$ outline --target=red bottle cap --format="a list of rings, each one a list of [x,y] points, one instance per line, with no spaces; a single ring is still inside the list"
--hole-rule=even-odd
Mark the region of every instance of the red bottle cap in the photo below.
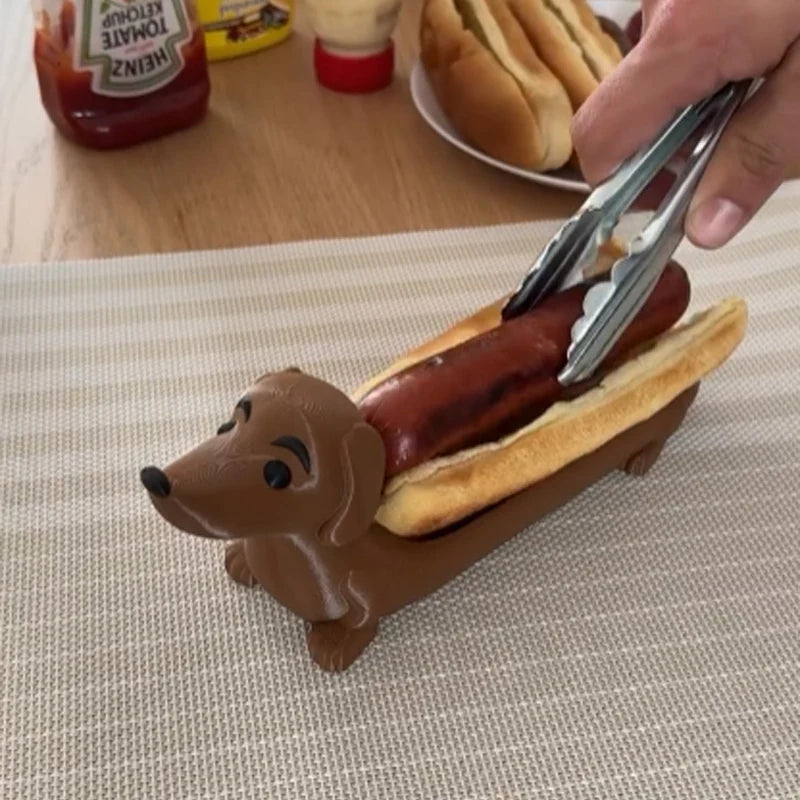
[[[333,53],[326,49],[319,39],[316,38],[314,48],[314,64],[317,79],[321,85],[335,91],[349,93],[364,93],[376,91],[385,87],[392,81],[394,70],[394,46],[391,39],[382,51],[365,56],[361,55],[345,55],[338,53]]]

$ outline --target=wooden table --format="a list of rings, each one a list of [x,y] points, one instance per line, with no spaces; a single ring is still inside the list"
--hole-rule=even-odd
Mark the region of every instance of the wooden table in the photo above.
[[[128,150],[105,152],[86,150],[64,140],[53,128],[40,103],[31,52],[33,20],[29,0],[8,0],[0,30],[0,262],[38,261],[237,246],[320,237],[365,235],[442,227],[475,225],[562,216],[577,208],[581,196],[545,188],[494,169],[456,150],[431,131],[413,108],[407,78],[416,53],[420,0],[405,0],[396,34],[397,76],[391,88],[369,96],[343,96],[321,89],[312,75],[311,40],[300,10],[296,34],[281,46],[245,58],[212,64],[212,101],[209,115],[200,126]]]

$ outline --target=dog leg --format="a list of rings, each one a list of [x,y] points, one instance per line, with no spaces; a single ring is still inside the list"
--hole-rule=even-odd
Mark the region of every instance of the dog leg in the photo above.
[[[651,442],[628,459],[624,467],[626,473],[636,477],[643,477],[654,465],[658,459],[665,444],[665,440]]]
[[[346,670],[361,654],[378,632],[379,620],[370,614],[368,599],[359,591],[356,578],[353,573],[349,574],[344,594],[349,604],[349,611],[341,619],[309,623],[307,630],[307,645],[312,658],[323,670],[337,672]]]
[[[684,392],[658,414],[659,419],[662,420],[660,434],[635,453],[628,458],[622,468],[625,472],[633,476],[642,477],[653,467],[670,437],[676,432],[682,423],[699,390],[699,384],[695,384]]]
[[[242,541],[236,541],[228,546],[225,553],[225,568],[229,576],[236,582],[249,588],[254,587],[257,583],[256,579],[249,567],[247,563],[244,551],[244,546]]]
[[[376,635],[379,623],[375,620],[357,628],[350,627],[342,620],[311,623],[307,633],[307,645],[312,659],[324,670],[334,672],[344,671],[357,659]]]

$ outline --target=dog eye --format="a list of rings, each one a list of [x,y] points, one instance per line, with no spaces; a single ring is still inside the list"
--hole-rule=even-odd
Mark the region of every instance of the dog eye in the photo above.
[[[232,429],[235,425],[234,421],[230,420],[222,424],[217,430],[217,434],[220,435],[226,433]]]
[[[285,488],[290,484],[292,475],[290,469],[286,463],[280,460],[271,460],[265,464],[263,472],[265,480],[270,487],[276,489],[281,489]]]

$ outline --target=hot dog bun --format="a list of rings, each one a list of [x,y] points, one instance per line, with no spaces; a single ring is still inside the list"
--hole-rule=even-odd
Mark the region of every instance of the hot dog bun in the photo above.
[[[500,501],[542,479],[597,448],[625,430],[650,417],[724,362],[744,337],[748,310],[743,300],[730,297],[665,333],[647,348],[609,373],[598,386],[574,399],[557,403],[532,423],[495,442],[466,449],[449,456],[430,460],[387,481],[376,519],[389,530],[401,536],[419,536],[442,529]],[[449,345],[499,324],[502,301],[486,307],[410,353],[382,373],[384,377],[445,349]],[[357,401],[376,383],[373,379],[358,389],[353,396]]]
[[[508,163],[531,169],[548,170],[562,167],[571,157],[572,146],[569,128],[573,110],[564,87],[537,55],[505,0],[425,0],[420,27],[421,58],[435,93],[446,115],[461,134],[476,147]]]
[[[569,165],[579,168],[575,162],[570,131],[572,115],[612,69],[622,60],[623,54],[615,39],[607,34],[585,0],[424,0],[420,24],[420,57],[440,106],[456,130],[472,145],[501,161],[525,168],[546,171]]]
[[[541,58],[558,78],[567,91],[574,109],[578,109],[594,91],[602,80],[609,75],[622,59],[622,54],[614,39],[604,32],[592,10],[584,0],[507,0],[510,8]]]

